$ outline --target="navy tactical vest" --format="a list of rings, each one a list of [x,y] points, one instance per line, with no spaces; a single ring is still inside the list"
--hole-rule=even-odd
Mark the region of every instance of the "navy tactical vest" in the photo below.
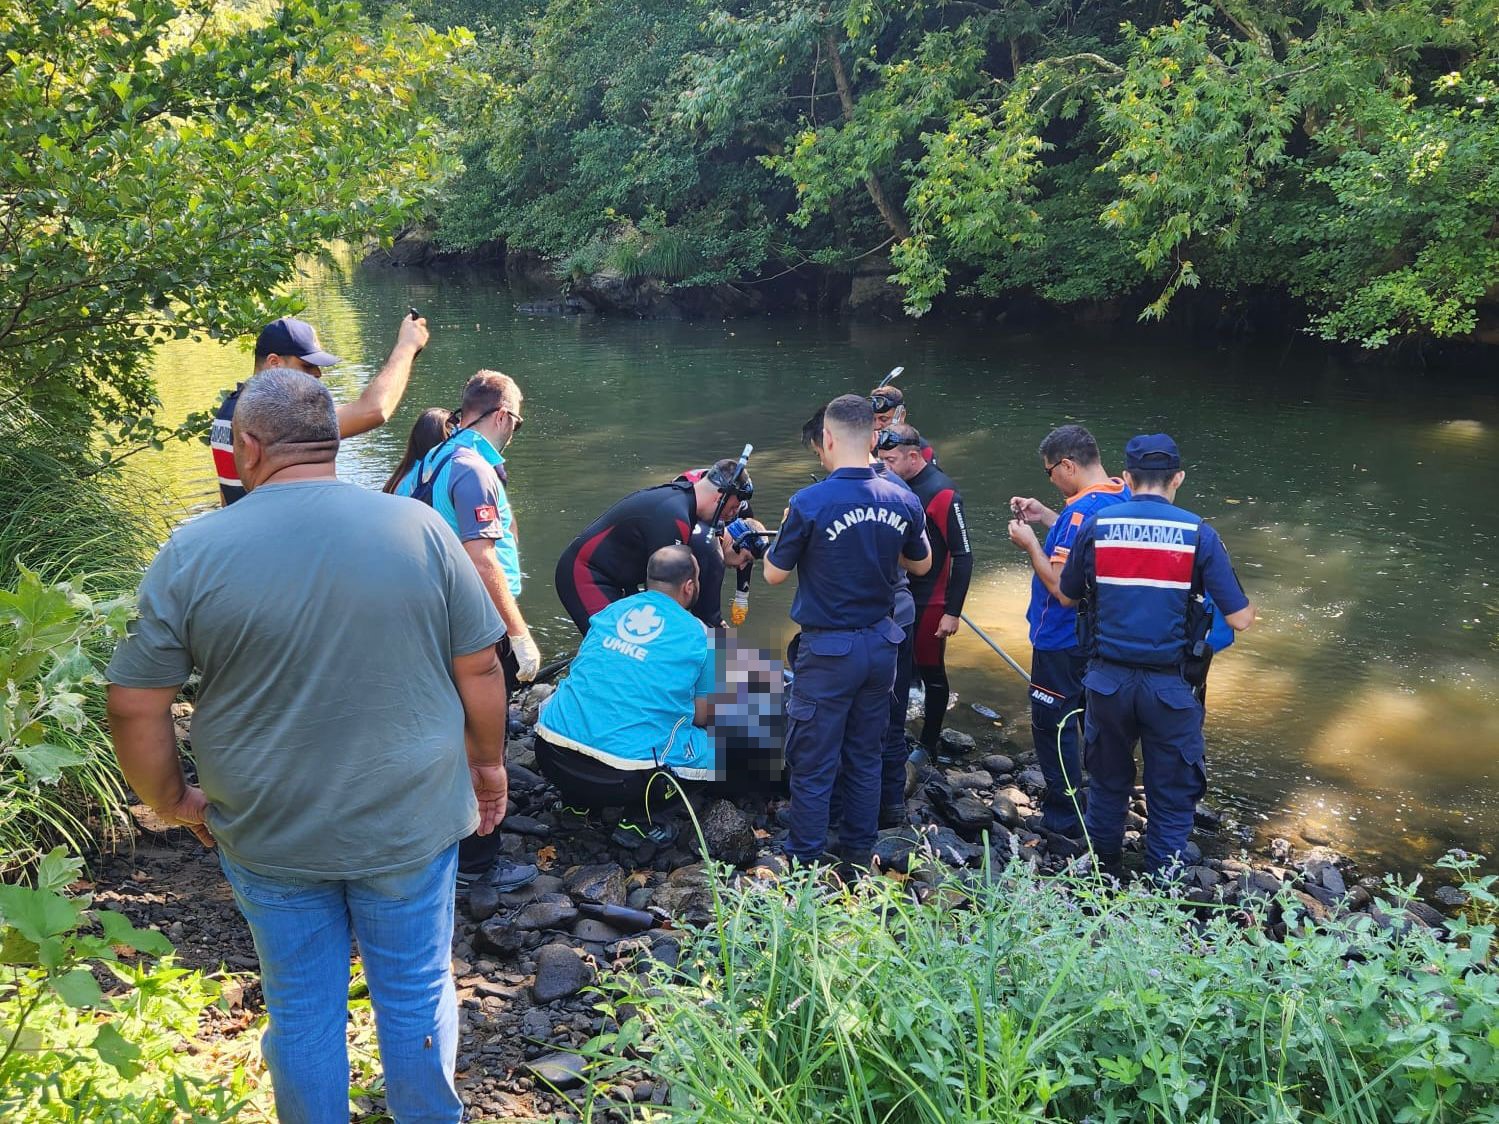
[[[1091,654],[1113,663],[1147,667],[1180,667],[1187,655],[1189,604],[1193,591],[1201,516],[1166,503],[1139,499],[1108,506],[1097,515],[1092,528],[1092,587],[1089,614],[1092,629]]]

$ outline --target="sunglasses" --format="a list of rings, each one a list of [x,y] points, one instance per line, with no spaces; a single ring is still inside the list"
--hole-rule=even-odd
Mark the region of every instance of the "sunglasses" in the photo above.
[[[1044,467],[1044,470],[1049,481],[1050,481],[1055,470],[1071,458],[1063,457],[1049,467]]]
[[[920,446],[920,437],[901,437],[891,430],[884,430],[879,433],[876,445],[877,450],[882,451],[892,450],[901,446]]]
[[[476,417],[466,426],[458,426],[459,409],[452,412],[449,423],[450,428],[472,428],[485,418],[496,413],[508,414],[514,421],[513,434],[517,434],[521,431],[524,418],[514,411],[502,406],[497,406],[484,411]]]

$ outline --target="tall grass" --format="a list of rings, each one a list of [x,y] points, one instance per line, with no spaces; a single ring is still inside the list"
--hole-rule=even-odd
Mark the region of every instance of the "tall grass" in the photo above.
[[[1424,929],[1384,930],[1364,914],[1311,927],[1291,899],[1263,907],[1283,913],[1289,932],[1277,941],[1256,925],[1242,930],[1228,910],[1191,911],[1181,900],[1140,891],[1113,893],[1087,879],[1043,879],[1021,865],[915,896],[895,879],[875,878],[833,894],[809,875],[794,876],[769,893],[763,886],[720,891],[717,924],[687,942],[679,969],[612,976],[626,1018],[619,1033],[595,1042],[603,1082],[631,1063],[631,1050],[672,1092],[658,1119],[726,1124],[800,1124],[805,1121],[931,1124],[1057,1120],[1098,1122],[1277,1121],[1499,1121],[1499,981],[1489,969],[1494,925],[1460,921],[1457,941]]]
[[[40,697],[54,699],[63,688],[56,669],[65,662],[80,672],[68,688],[81,695],[80,705],[67,722],[46,721],[45,740],[69,763],[55,780],[40,779],[24,767],[14,751],[0,752],[0,870],[24,868],[58,841],[80,854],[118,835],[126,824],[124,787],[103,728],[103,689],[96,672],[107,659],[115,638],[102,616],[82,611],[65,629],[61,621],[41,631],[22,613],[0,614],[0,735],[2,750],[22,709],[34,710]],[[86,596],[105,601],[131,593],[166,527],[140,487],[108,475],[86,476],[78,467],[87,457],[59,455],[70,438],[38,417],[7,414],[0,422],[0,590],[17,590],[24,566],[48,583],[67,582],[70,597],[81,604]],[[95,669],[85,673],[74,657],[79,655]]]
[[[11,588],[23,564],[49,580],[80,580],[93,591],[109,594],[133,590],[142,568],[168,530],[159,510],[153,508],[143,487],[109,474],[86,475],[86,456],[69,455],[70,443],[77,439],[33,414],[9,413],[0,418],[0,588]]]

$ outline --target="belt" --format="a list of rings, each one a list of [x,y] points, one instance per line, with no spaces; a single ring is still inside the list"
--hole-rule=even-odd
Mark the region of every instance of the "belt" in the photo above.
[[[848,633],[872,630],[884,621],[877,621],[866,625],[834,628],[830,627],[817,627],[801,626],[800,631],[805,634]]]
[[[1179,672],[1182,667],[1181,661],[1173,663],[1157,664],[1134,663],[1112,660],[1101,656],[1097,658],[1098,662],[1106,665],[1132,670],[1139,670],[1163,672]]]

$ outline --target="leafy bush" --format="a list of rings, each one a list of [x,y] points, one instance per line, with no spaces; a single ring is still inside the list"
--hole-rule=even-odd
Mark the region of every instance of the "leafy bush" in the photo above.
[[[98,699],[89,700],[88,692],[102,684],[94,660],[99,648],[123,632],[131,606],[128,597],[99,604],[69,583],[46,585],[36,573],[22,567],[18,582],[9,590],[0,589],[0,873],[32,864],[51,843],[60,839],[76,852],[86,849],[99,833],[110,838],[123,822],[124,789],[106,738],[96,721]]]
[[[1499,978],[1493,971],[1493,916],[1453,921],[1452,940],[1422,926],[1380,925],[1366,913],[1312,924],[1294,897],[1265,904],[1285,917],[1283,941],[1225,908],[1195,914],[1183,901],[1136,890],[1116,895],[1087,880],[1044,879],[1017,864],[990,877],[946,882],[921,903],[893,879],[874,879],[835,895],[805,876],[790,878],[779,892],[721,890],[716,925],[687,942],[679,968],[617,974],[608,982],[639,1015],[594,1043],[604,1081],[633,1063],[619,1056],[632,1048],[673,1092],[661,1119],[722,1122],[878,1121],[894,1123],[963,1121],[1499,1121]]]
[[[63,892],[77,878],[82,863],[65,857],[59,847],[40,860],[35,886],[0,884],[0,961],[10,969],[0,984],[0,1118],[12,1124],[55,1122],[151,1124],[190,1119],[203,1124],[234,1119],[246,1093],[243,1073],[210,1076],[193,1072],[194,1059],[180,1048],[197,1033],[200,1015],[219,997],[216,983],[172,964],[172,946],[159,932],[136,929],[123,915],[106,910],[90,911],[88,899]],[[105,996],[96,973],[111,975],[123,987],[118,994]],[[120,949],[161,958],[152,963],[142,959],[121,960]]]

